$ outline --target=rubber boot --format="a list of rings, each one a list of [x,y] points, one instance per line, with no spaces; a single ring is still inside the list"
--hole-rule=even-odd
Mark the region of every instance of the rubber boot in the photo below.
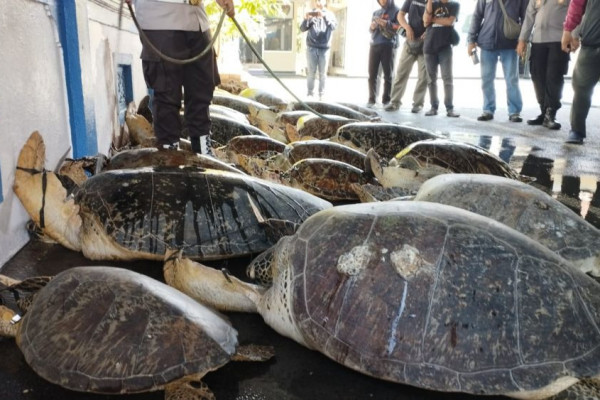
[[[526,121],[528,125],[536,126],[538,125],[542,125],[544,121],[545,116],[545,112],[543,108],[544,107],[540,107],[541,113],[540,115],[533,119],[530,119]]]
[[[549,129],[554,130],[558,130],[561,128],[561,124],[555,119],[556,115],[556,110],[547,107],[543,122],[543,126]]]

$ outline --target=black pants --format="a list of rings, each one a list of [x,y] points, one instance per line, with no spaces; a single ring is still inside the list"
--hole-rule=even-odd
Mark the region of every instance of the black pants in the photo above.
[[[181,65],[161,59],[147,44],[143,43],[142,60],[144,76],[147,86],[153,90],[154,94],[152,106],[154,129],[158,145],[177,143],[182,136],[196,137],[209,134],[211,126],[209,115],[209,106],[212,100],[215,86],[220,83],[214,52],[212,49],[199,59],[193,62]],[[211,38],[210,31],[203,32],[195,31],[149,30],[144,31],[151,43],[167,56],[178,59],[186,59],[194,57],[206,48]],[[184,103],[184,112],[185,126],[183,130],[180,115],[183,97]]]
[[[571,129],[586,138],[586,121],[590,108],[594,89],[600,78],[600,69],[598,66],[600,62],[600,47],[594,47],[582,46],[573,72],[572,83],[574,94],[570,117]]]
[[[380,65],[382,70],[384,78],[384,82],[382,99],[382,103],[389,103],[390,99],[393,75],[395,53],[395,49],[391,43],[389,44],[370,45],[368,70],[369,76],[368,82],[369,84],[369,103],[376,103],[377,89],[379,84],[378,76]]]
[[[568,65],[570,58],[569,54],[562,51],[560,42],[550,42],[546,43],[532,43],[530,57],[530,67],[531,77],[538,102],[543,113],[548,108],[558,110],[561,106],[561,101],[564,82],[564,76],[568,71]]]

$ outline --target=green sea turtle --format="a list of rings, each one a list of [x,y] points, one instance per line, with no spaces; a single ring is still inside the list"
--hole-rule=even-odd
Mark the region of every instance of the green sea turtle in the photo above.
[[[353,109],[336,103],[316,101],[307,101],[303,103],[291,103],[290,106],[291,110],[308,110],[307,106],[322,114],[335,115],[359,121],[368,121],[373,118]]]
[[[402,187],[410,189],[417,189],[428,179],[434,176],[447,173],[472,173],[496,175],[518,180],[522,178],[506,162],[488,151],[478,146],[467,143],[445,139],[434,139],[415,142],[409,145],[400,152],[389,162],[389,166],[371,149],[367,154],[366,170],[373,173],[383,187]]]
[[[250,268],[271,270],[271,287],[250,284],[185,259],[164,265],[172,270],[167,281],[197,300],[224,310],[251,312],[258,311],[267,323],[279,333],[348,367],[373,377],[437,391],[506,396],[521,399],[541,399],[555,395],[583,379],[600,377],[600,284],[545,247],[515,230],[493,220],[455,207],[426,202],[408,201],[369,203],[333,207],[316,214],[302,223],[294,235],[285,237],[251,263]]]
[[[273,356],[273,348],[254,346],[238,346],[237,331],[220,314],[198,303],[179,291],[146,276],[124,269],[108,267],[75,267],[58,274],[36,293],[23,318],[14,325],[7,321],[11,313],[3,306],[4,315],[0,323],[0,335],[14,337],[27,362],[36,373],[48,381],[74,391],[110,394],[138,393],[164,389],[166,400],[209,400],[215,398],[209,387],[200,380],[205,374],[222,366],[232,360],[264,361]]]
[[[273,184],[237,173],[191,167],[177,167],[157,169],[148,168],[108,171],[93,176],[69,194],[54,173],[44,170],[45,146],[39,133],[33,132],[20,153],[15,176],[14,191],[31,217],[47,235],[72,250],[81,251],[89,259],[162,259],[167,247],[184,248],[187,256],[200,259],[218,259],[260,252],[272,245],[254,215],[251,207],[257,207],[272,218],[301,222],[308,216],[332,204],[310,194],[281,185]]]
[[[240,92],[239,96],[247,98],[253,100],[271,108],[278,110],[285,110],[288,104],[286,101],[272,93],[266,91],[262,89],[254,88],[246,88]]]
[[[289,140],[292,141],[298,140],[302,137],[310,137],[316,139],[327,139],[335,135],[338,129],[342,126],[355,121],[342,116],[332,115],[324,115],[325,118],[312,114],[311,115],[303,116],[299,118],[295,127],[291,125],[287,125],[286,133]]]
[[[329,159],[344,162],[360,169],[364,169],[366,158],[365,154],[348,146],[325,140],[318,140],[313,140],[298,141],[287,144],[280,155],[269,160],[268,164],[270,168],[284,171],[288,169],[295,163],[307,158],[318,158]]]
[[[261,103],[238,95],[228,94],[219,93],[215,92],[212,100],[212,104],[220,105],[231,108],[242,113],[246,115],[250,114],[249,106],[252,105],[256,110],[263,109],[270,109],[269,107]]]
[[[429,179],[421,187],[413,200],[430,201],[462,208],[492,218],[521,232],[559,254],[584,272],[588,272],[595,276],[600,276],[600,231],[553,197],[530,185],[516,180],[492,175],[472,174],[445,174]]]
[[[125,115],[125,121],[129,134],[129,139],[132,145],[136,146],[138,145],[146,147],[155,146],[156,144],[156,138],[154,134],[154,130],[151,122],[148,121],[143,115],[139,114],[135,111],[135,107],[133,103],[131,103],[127,108]]]
[[[250,124],[241,123],[235,120],[225,116],[213,115],[211,117],[211,134],[210,136],[213,143],[213,147],[219,147],[227,144],[233,137],[245,135],[255,135],[267,137],[269,136],[258,128]]]
[[[209,111],[210,115],[219,115],[224,116],[237,121],[241,123],[249,124],[250,122],[247,115],[228,107],[216,104],[211,104],[209,107]]]
[[[365,153],[372,149],[385,159],[389,159],[393,157],[400,151],[413,142],[429,139],[433,139],[439,137],[432,132],[419,128],[391,123],[373,122],[353,122],[340,127],[337,132],[330,140],[352,147]]]
[[[348,107],[363,114],[367,116],[372,117],[372,120],[375,120],[380,119],[380,115],[374,110],[354,103],[342,102],[336,102],[336,103],[346,107]]]
[[[233,138],[224,146],[213,149],[215,156],[224,162],[228,162],[240,166],[240,168],[254,176],[260,176],[260,174],[255,174],[256,168],[264,168],[263,162],[271,157],[281,153],[285,148],[286,145],[270,137],[252,135],[248,136],[238,136]],[[250,168],[247,166],[257,164],[261,166]]]

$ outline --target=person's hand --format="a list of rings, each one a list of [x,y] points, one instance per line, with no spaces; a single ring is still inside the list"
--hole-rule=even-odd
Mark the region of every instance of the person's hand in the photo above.
[[[580,46],[580,39],[573,37],[572,36],[571,44],[571,48],[573,52],[577,51]]]
[[[387,25],[387,20],[380,18],[378,18],[378,22],[377,20],[379,26],[384,27]]]
[[[413,41],[415,40],[414,33],[414,32],[411,26],[409,24],[408,29],[405,29],[406,35],[406,40]]]
[[[574,51],[572,48],[572,43],[573,39],[570,31],[563,31],[563,34],[561,40],[561,47],[564,52],[568,53]]]
[[[527,45],[525,41],[519,39],[516,49],[517,54],[522,57],[525,57],[526,53]]]
[[[423,16],[423,20],[424,26],[429,26],[432,22],[432,14],[426,11]]]
[[[475,49],[476,49],[477,45],[477,43],[469,43],[467,47],[468,56],[470,57]]]
[[[216,0],[216,1],[219,5],[226,13],[232,19],[235,15],[235,10],[233,2],[233,0]]]

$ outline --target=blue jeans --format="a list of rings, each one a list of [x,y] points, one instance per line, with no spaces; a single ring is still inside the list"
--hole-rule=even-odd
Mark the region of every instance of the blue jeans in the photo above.
[[[496,108],[495,89],[494,82],[496,74],[496,68],[498,60],[501,62],[507,91],[507,103],[509,115],[518,114],[522,111],[522,98],[518,83],[518,58],[515,49],[491,50],[487,50],[481,49],[481,65],[482,87],[484,102],[483,111],[486,113],[494,114]]]
[[[317,70],[319,71],[319,94],[320,96],[324,94],[325,84],[327,72],[329,49],[311,47],[307,47],[307,89],[309,95],[313,95]]]

